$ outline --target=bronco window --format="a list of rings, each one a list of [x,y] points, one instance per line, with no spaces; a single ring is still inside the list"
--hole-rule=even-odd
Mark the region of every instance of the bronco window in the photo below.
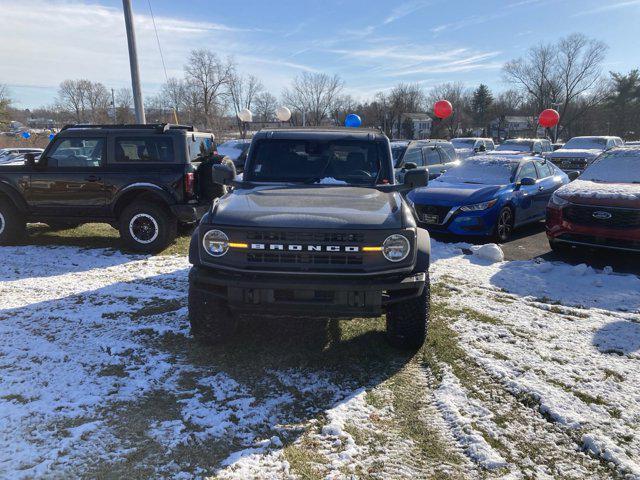
[[[174,158],[173,141],[171,138],[151,137],[123,137],[115,139],[115,158],[116,162],[129,163],[163,163],[172,162]]]
[[[245,178],[250,181],[342,184],[362,184],[389,183],[392,176],[387,167],[389,161],[383,143],[346,140],[331,140],[327,141],[315,140],[276,139],[258,141],[250,166]]]
[[[100,166],[103,157],[104,145],[104,139],[100,138],[66,138],[68,139],[58,140],[48,155],[46,160],[49,167],[68,168],[96,168]]]

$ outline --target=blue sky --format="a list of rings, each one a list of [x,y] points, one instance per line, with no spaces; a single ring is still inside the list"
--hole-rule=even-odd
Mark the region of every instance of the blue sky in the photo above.
[[[419,82],[426,88],[446,81],[461,81],[471,87],[483,81],[496,91],[506,88],[501,78],[501,65],[507,60],[523,55],[528,47],[542,41],[553,41],[571,32],[581,32],[605,42],[610,46],[604,70],[626,71],[640,66],[640,36],[637,32],[640,18],[640,0],[518,0],[496,1],[414,0],[393,2],[380,0],[264,1],[253,0],[181,1],[151,0],[170,76],[181,76],[184,62],[191,48],[207,47],[223,56],[233,56],[241,71],[257,75],[271,92],[277,95],[301,71],[335,73],[344,78],[347,92],[359,98],[369,97],[400,82]],[[33,107],[52,103],[58,83],[66,78],[87,78],[115,88],[129,85],[127,52],[120,1],[0,0],[0,15],[4,18],[0,48],[0,83],[8,84],[17,106]],[[143,93],[147,96],[156,94],[164,76],[146,0],[133,0],[139,46]]]

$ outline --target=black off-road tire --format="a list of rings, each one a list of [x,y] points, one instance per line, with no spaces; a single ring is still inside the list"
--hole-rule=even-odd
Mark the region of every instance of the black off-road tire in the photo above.
[[[190,286],[188,297],[188,315],[190,323],[192,335],[200,342],[207,345],[213,345],[221,342],[233,336],[238,327],[238,321],[231,312],[227,304],[224,300],[208,295],[197,289]]]
[[[26,227],[26,222],[20,213],[12,203],[6,199],[0,198],[0,245],[9,245],[14,243],[21,239],[24,236]]]
[[[147,202],[135,202],[124,209],[119,218],[119,229],[122,240],[126,247],[134,252],[153,254],[164,249],[174,241],[177,235],[177,219],[165,207]]]
[[[423,344],[427,336],[430,311],[430,284],[429,275],[427,271],[425,285],[420,296],[409,300],[390,305],[387,310],[386,319],[386,326],[387,340],[392,346],[403,349],[419,349]]]
[[[515,221],[514,211],[511,207],[505,206],[500,211],[496,220],[496,224],[494,228],[493,239],[496,243],[503,243],[509,240],[513,233]]]

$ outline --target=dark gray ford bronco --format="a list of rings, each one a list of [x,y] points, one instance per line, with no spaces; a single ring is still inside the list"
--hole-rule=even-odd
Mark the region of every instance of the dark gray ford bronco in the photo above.
[[[214,165],[213,178],[218,184],[233,184],[234,190],[215,200],[192,236],[189,257],[193,265],[189,277],[189,316],[193,334],[208,342],[222,340],[233,332],[239,318],[247,315],[340,318],[377,317],[386,312],[388,340],[395,346],[415,349],[423,344],[427,329],[430,299],[429,280],[430,239],[427,231],[417,227],[412,210],[401,193],[428,183],[428,171],[408,171],[401,186],[395,182],[390,146],[387,137],[375,130],[351,129],[276,129],[257,132],[249,149],[243,181],[235,181],[229,167]]]

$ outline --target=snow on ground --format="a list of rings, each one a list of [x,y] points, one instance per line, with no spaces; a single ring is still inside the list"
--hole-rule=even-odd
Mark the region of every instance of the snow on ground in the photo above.
[[[261,359],[235,357],[238,351],[220,352],[194,348],[186,322],[187,260],[183,256],[143,257],[110,251],[60,247],[2,247],[0,269],[0,477],[20,478],[125,475],[188,478],[216,475],[221,478],[290,478],[301,474],[290,461],[290,449],[306,452],[326,478],[340,478],[364,472],[376,477],[426,477],[435,469],[406,424],[395,398],[418,395],[420,413],[412,420],[434,430],[449,463],[437,472],[466,472],[466,478],[564,475],[568,478],[599,477],[600,469],[640,477],[640,278],[557,262],[503,262],[494,247],[484,247],[492,255],[467,254],[470,245],[433,243],[432,280],[448,286],[451,296],[434,300],[483,314],[484,321],[463,313],[450,321],[464,351],[480,370],[476,387],[458,378],[447,364],[438,383],[426,368],[413,359],[392,378],[373,379],[365,384],[313,366],[266,364],[260,369]],[[556,459],[546,465],[517,443],[518,435],[527,443],[543,439],[543,456]],[[414,386],[398,389],[397,377]],[[340,354],[331,344],[326,355]],[[380,399],[371,404],[371,393]]]

